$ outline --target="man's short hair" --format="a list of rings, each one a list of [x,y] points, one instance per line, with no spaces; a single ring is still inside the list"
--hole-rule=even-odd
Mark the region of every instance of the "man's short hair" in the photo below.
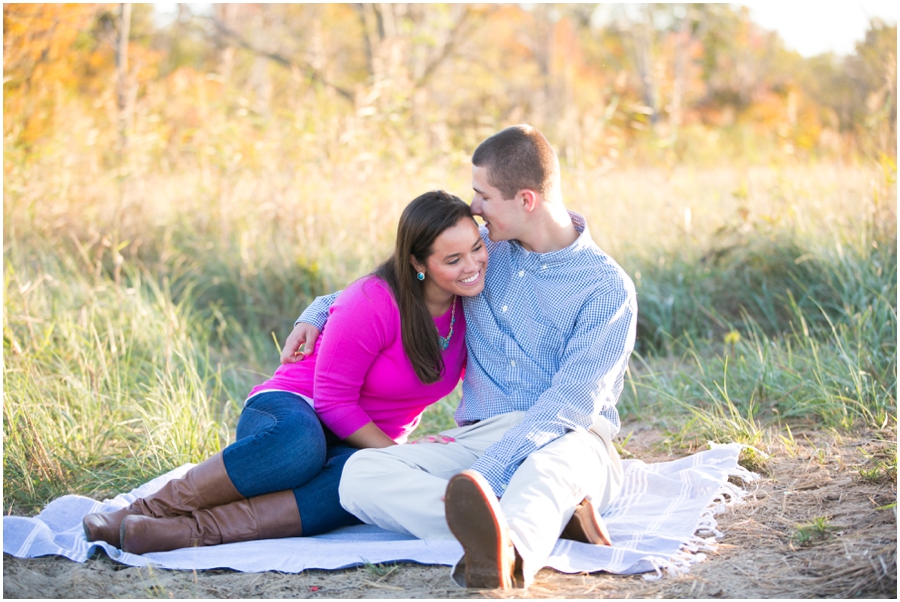
[[[559,166],[555,152],[544,136],[536,129],[529,125],[517,125],[506,128],[483,141],[476,149],[472,158],[473,165],[487,168],[488,183],[499,190],[505,199],[511,199],[522,189],[536,190],[548,201],[555,201],[554,195],[559,175]]]

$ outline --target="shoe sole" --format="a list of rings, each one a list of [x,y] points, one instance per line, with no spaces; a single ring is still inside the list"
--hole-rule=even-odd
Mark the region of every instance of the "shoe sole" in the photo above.
[[[482,589],[508,589],[512,586],[510,574],[509,551],[509,541],[505,531],[506,527],[498,522],[498,517],[503,515],[493,493],[487,484],[480,484],[472,474],[463,473],[453,476],[448,485],[445,498],[447,525],[465,550],[465,566],[466,587]]]

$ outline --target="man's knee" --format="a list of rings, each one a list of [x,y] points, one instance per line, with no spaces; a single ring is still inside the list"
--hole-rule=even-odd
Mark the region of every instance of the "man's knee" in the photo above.
[[[528,456],[517,469],[515,479],[519,488],[546,488],[569,491],[576,496],[580,496],[597,491],[607,486],[609,456],[599,438],[595,441],[594,436],[587,433],[569,433]]]
[[[384,476],[390,469],[391,459],[378,449],[364,449],[353,453],[344,465],[339,487],[339,492],[341,503],[344,507],[352,512],[348,504],[358,508],[361,502],[371,498],[372,491],[380,482],[384,482]]]
[[[577,436],[573,432],[557,439],[540,449],[533,452],[523,460],[520,469],[524,467],[531,472],[544,476],[571,479],[575,478],[574,474],[584,467],[587,458],[592,451],[582,438]]]

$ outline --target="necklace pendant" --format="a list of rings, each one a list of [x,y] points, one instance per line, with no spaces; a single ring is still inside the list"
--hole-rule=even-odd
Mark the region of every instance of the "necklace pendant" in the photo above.
[[[454,296],[452,302],[451,301],[452,307],[450,329],[447,337],[443,337],[438,334],[439,341],[439,345],[442,351],[447,350],[453,333],[453,328],[455,323],[456,301],[456,296]]]

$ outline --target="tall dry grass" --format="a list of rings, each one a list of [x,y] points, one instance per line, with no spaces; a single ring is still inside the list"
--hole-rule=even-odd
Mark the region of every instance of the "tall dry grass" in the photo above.
[[[227,444],[245,393],[277,367],[278,346],[313,295],[338,289],[372,269],[391,249],[397,217],[407,202],[425,190],[442,187],[467,199],[471,173],[465,151],[429,160],[364,152],[362,139],[322,160],[280,152],[278,143],[260,148],[252,169],[220,149],[174,164],[142,156],[137,142],[120,169],[109,169],[78,124],[36,156],[11,148],[4,157],[4,510],[28,511],[67,491],[106,496],[187,461],[196,461]],[[564,193],[568,207],[586,215],[595,239],[632,274],[638,287],[640,320],[638,350],[621,406],[626,419],[662,420],[677,433],[750,440],[766,425],[797,419],[842,428],[896,426],[896,169],[888,162],[880,166],[794,165],[742,168],[601,171],[564,167]],[[436,429],[450,425],[455,396],[429,410],[423,428]]]

